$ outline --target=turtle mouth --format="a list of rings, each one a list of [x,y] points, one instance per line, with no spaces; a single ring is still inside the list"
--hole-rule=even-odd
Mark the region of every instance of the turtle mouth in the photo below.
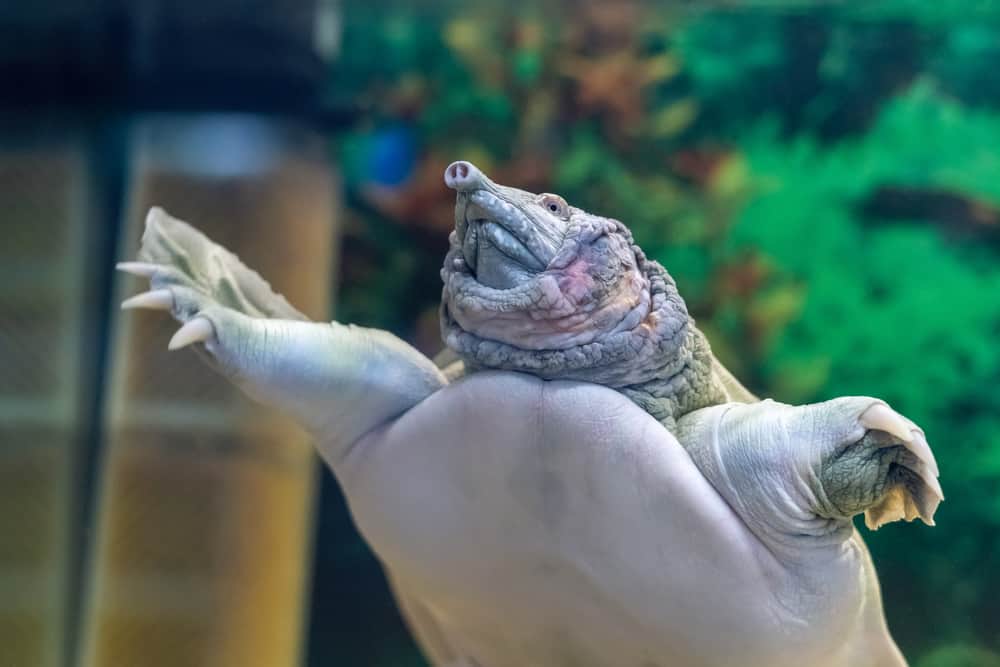
[[[460,194],[456,207],[456,232],[463,259],[469,272],[478,282],[496,289],[508,289],[519,285],[547,269],[552,253],[538,241],[533,221],[518,207],[485,190],[477,190]]]

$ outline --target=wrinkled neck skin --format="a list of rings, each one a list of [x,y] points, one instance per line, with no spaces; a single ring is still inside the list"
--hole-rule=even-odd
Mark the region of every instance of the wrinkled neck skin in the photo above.
[[[490,369],[521,371],[547,379],[585,380],[618,389],[671,429],[677,416],[726,400],[713,375],[710,345],[695,326],[672,278],[659,263],[647,259],[623,223],[573,209],[561,239],[545,238],[545,242],[559,247],[543,270],[525,276],[514,286],[500,290],[483,284],[469,267],[462,248],[469,235],[453,232],[442,272],[444,285],[441,312],[442,335],[446,344],[464,360],[469,370]],[[485,270],[483,252],[479,254],[480,274]]]

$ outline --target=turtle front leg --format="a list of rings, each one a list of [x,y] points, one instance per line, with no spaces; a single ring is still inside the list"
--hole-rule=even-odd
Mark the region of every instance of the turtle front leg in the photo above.
[[[817,469],[818,483],[829,503],[826,513],[832,517],[850,517],[864,511],[867,528],[875,530],[886,523],[902,519],[909,521],[919,518],[927,525],[934,525],[933,516],[944,495],[938,479],[939,470],[923,430],[879,400],[865,409],[856,420],[867,430],[858,441],[850,441],[825,453]],[[848,402],[846,408],[850,410],[850,399],[837,399]]]
[[[154,209],[149,218],[140,257],[149,261],[120,263],[118,269],[148,279],[152,290],[123,301],[123,309],[140,308],[169,311],[182,325],[168,344],[171,350],[194,345],[213,367],[255,399],[290,414],[317,436],[321,452],[332,465],[364,434],[396,417],[447,383],[431,361],[389,332],[335,323],[308,322],[254,273],[242,265],[236,257],[189,226]],[[269,319],[273,312],[285,319]]]
[[[921,429],[878,399],[867,397],[845,397],[807,406],[789,406],[769,400],[750,404],[728,404],[699,410],[679,420],[679,438],[702,470],[753,529],[773,543],[789,536],[848,534],[851,516],[864,512],[867,526],[873,530],[890,521],[921,519],[930,526],[942,495],[937,464]]]

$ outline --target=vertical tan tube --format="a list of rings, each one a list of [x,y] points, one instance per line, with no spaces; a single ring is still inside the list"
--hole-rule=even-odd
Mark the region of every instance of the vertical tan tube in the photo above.
[[[286,419],[250,402],[206,367],[191,350],[168,354],[166,344],[177,325],[161,313],[131,312],[120,316],[113,346],[106,449],[82,663],[87,667],[198,667],[286,667],[299,663],[304,623],[316,465],[307,437]],[[250,117],[211,116],[146,122],[136,131],[127,233],[120,256],[134,257],[146,211],[154,204],[193,224],[236,253],[309,317],[327,320],[335,251],[336,183],[320,138],[300,129]],[[137,280],[123,277],[122,297],[144,289]]]
[[[89,261],[87,227],[91,213],[88,203],[86,141],[82,139],[0,151],[0,399],[0,663],[49,667],[64,665],[70,561],[72,556],[72,495],[77,446],[84,432],[82,392],[94,379],[81,377],[85,313],[93,281],[93,265]]]

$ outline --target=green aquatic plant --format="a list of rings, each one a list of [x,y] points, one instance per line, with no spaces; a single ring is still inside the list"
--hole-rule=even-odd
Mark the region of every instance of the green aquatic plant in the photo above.
[[[1000,203],[1000,165],[989,140],[1000,135],[1000,117],[967,109],[919,84],[886,106],[869,132],[859,139],[826,146],[807,136],[781,142],[774,127],[750,130],[741,144],[756,189],[729,237],[733,253],[748,247],[762,253],[777,270],[772,280],[804,292],[798,311],[758,352],[755,376],[781,400],[803,401],[850,393],[880,395],[924,425],[938,450],[947,499],[935,531],[883,531],[871,539],[887,593],[890,620],[903,644],[916,651],[932,640],[963,639],[970,631],[968,619],[983,618],[995,603],[988,592],[997,588],[1000,557],[995,536],[1000,525],[1000,394],[1000,348],[995,344],[1000,325],[1000,249],[948,217],[883,218],[869,203],[873,193],[889,187],[948,194],[959,200],[966,197],[986,207]]]
[[[993,652],[971,644],[952,644],[937,648],[921,658],[915,667],[1000,667],[1000,656]]]

